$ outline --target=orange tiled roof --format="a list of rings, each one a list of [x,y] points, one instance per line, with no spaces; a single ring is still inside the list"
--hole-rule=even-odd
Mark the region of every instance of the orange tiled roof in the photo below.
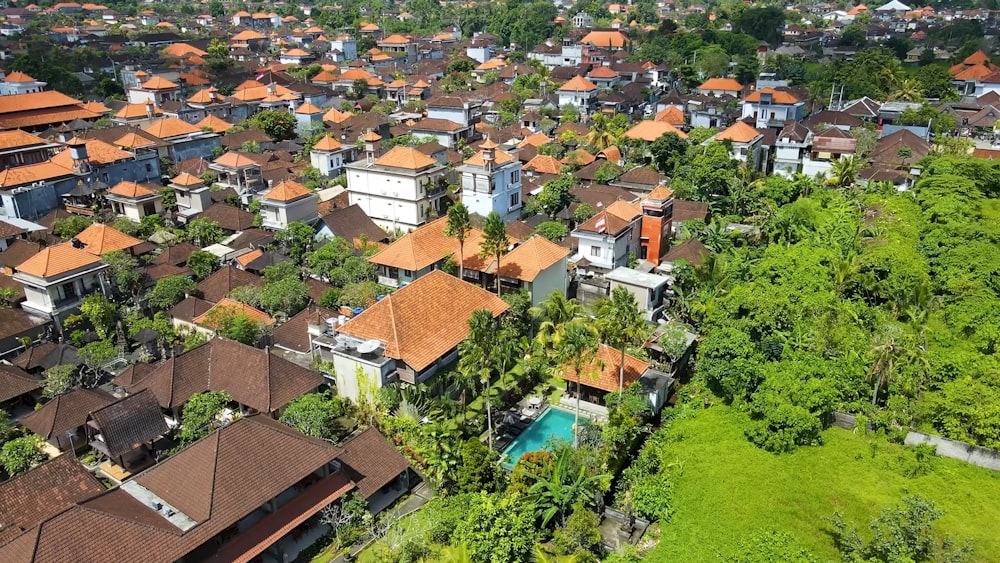
[[[6,150],[16,148],[48,144],[48,141],[30,133],[17,129],[16,130],[4,131],[0,132],[0,150]]]
[[[683,112],[675,106],[670,106],[656,114],[653,121],[665,122],[674,125],[681,125],[685,124],[685,118]]]
[[[532,146],[537,147],[550,143],[551,139],[541,131],[539,131],[526,138],[518,144],[518,148],[522,148],[526,146]]]
[[[235,151],[229,151],[214,160],[214,163],[229,168],[237,169],[255,165],[259,166],[260,162],[242,153]]]
[[[742,91],[743,87],[740,83],[733,79],[727,78],[710,78],[700,85],[696,90],[713,91],[739,92]]]
[[[28,74],[22,72],[16,71],[5,76],[4,82],[13,83],[18,83],[35,82],[36,80]]]
[[[53,163],[50,161],[40,163],[15,167],[6,169],[0,172],[0,188],[7,189],[40,181],[72,175],[73,172],[71,168]]]
[[[85,144],[90,162],[97,164],[107,164],[127,159],[133,158],[134,154],[113,145],[97,139],[86,139]],[[73,164],[72,157],[69,150],[63,150],[51,158],[50,162],[61,166],[65,168],[71,169]]]
[[[122,148],[131,149],[150,146],[154,144],[152,141],[133,132],[130,132],[119,138],[113,142],[114,145]]]
[[[789,92],[768,87],[769,88],[763,88],[752,93],[745,97],[743,101],[752,102],[759,102],[762,94],[771,94],[774,102],[785,104],[794,104],[801,101]]]
[[[600,343],[595,359],[586,366],[580,380],[582,385],[610,392],[618,391],[621,360],[621,351]],[[637,381],[646,371],[650,367],[649,363],[626,353],[624,367],[623,385],[626,387]],[[576,382],[577,374],[571,363],[562,367],[560,377],[569,382]]]
[[[602,65],[595,68],[588,73],[588,77],[593,78],[601,78],[605,79],[616,78],[618,77],[618,73],[610,68]]]
[[[671,198],[673,194],[672,190],[663,185],[660,185],[655,188],[647,195],[645,199],[656,200],[665,200]]]
[[[178,88],[178,85],[159,76],[155,76],[147,81],[140,84],[140,87],[144,89],[161,90]]]
[[[175,58],[181,58],[192,54],[203,57],[209,54],[205,51],[186,43],[174,43],[161,50],[162,53]]]
[[[358,68],[353,68],[341,74],[340,80],[345,81],[352,81],[360,79],[363,80],[367,80],[373,77],[373,75],[366,71],[362,69]]]
[[[123,119],[133,119],[148,118],[148,113],[147,104],[125,104],[115,115],[116,118]],[[153,116],[159,116],[163,114],[162,110],[158,107],[153,106]]]
[[[407,44],[412,41],[408,38],[399,34],[393,34],[383,39],[380,43],[385,44],[390,44],[394,45],[399,44]]]
[[[132,181],[121,181],[110,189],[108,193],[126,198],[137,199],[158,195],[155,187],[142,184]]]
[[[76,236],[78,240],[86,245],[84,249],[88,253],[98,256],[117,250],[124,250],[142,244],[142,241],[102,223],[93,223]]]
[[[416,271],[423,269],[451,255],[458,261],[459,251],[459,244],[457,240],[444,234],[447,218],[442,217],[412,231],[368,259],[376,264]],[[476,254],[483,235],[479,229],[472,228],[465,242],[465,267],[476,267],[481,263]]]
[[[618,31],[592,31],[580,40],[580,44],[591,45],[597,47],[605,47],[619,49],[624,47],[628,42],[628,38],[622,33]]]
[[[743,121],[737,121],[736,123],[715,136],[714,140],[719,141],[723,141],[727,140],[739,143],[748,143],[761,135],[761,133]]]
[[[532,171],[543,174],[559,174],[563,164],[558,160],[551,156],[538,154],[522,167],[526,171]]]
[[[420,170],[437,164],[437,161],[421,152],[415,148],[401,145],[393,148],[382,156],[375,160],[375,165],[414,170]]]
[[[330,71],[324,70],[315,75],[311,80],[315,83],[319,82],[324,83],[332,82],[337,80],[337,76]]]
[[[187,187],[201,185],[205,183],[198,177],[186,172],[182,172],[171,180],[171,183],[178,186],[183,186]]]
[[[263,249],[257,248],[245,254],[239,256],[235,259],[237,263],[245,268],[251,263],[255,260],[262,257],[264,253]]]
[[[596,157],[584,149],[582,148],[578,148],[566,153],[560,162],[567,165],[572,164],[585,166],[596,160]]]
[[[188,103],[205,104],[210,104],[215,103],[221,100],[221,96],[218,95],[218,90],[213,87],[202,89],[187,99]]]
[[[165,117],[157,120],[143,128],[144,131],[161,139],[165,139],[178,136],[191,134],[200,132],[199,128],[179,119],[172,117]]]
[[[193,319],[194,324],[213,329],[219,328],[219,315],[224,315],[228,314],[235,315],[244,314],[251,320],[266,325],[270,325],[274,324],[275,320],[264,312],[245,304],[231,299],[227,297],[220,301],[210,309],[201,315]]]
[[[558,91],[587,92],[597,90],[597,86],[592,82],[581,76],[577,75],[560,87]]]
[[[975,80],[980,79],[994,72],[990,68],[983,64],[977,64],[960,71],[954,75],[956,80]]]
[[[499,272],[502,277],[512,278],[531,283],[542,272],[568,256],[569,250],[540,236],[534,236],[519,245],[501,258]]]
[[[316,114],[323,113],[323,110],[316,106],[308,102],[307,102],[300,105],[295,111],[296,114],[308,115],[312,115]]]
[[[404,362],[417,371],[425,369],[458,345],[469,333],[468,321],[475,310],[488,309],[496,316],[507,310],[509,305],[493,293],[440,271],[432,271],[384,298],[342,326],[340,331],[357,338],[378,340],[384,343],[387,356]]]
[[[501,165],[514,160],[514,157],[505,151],[501,150],[495,150],[493,164],[496,165]],[[475,151],[472,156],[464,161],[465,164],[476,166],[485,167],[486,163],[483,158],[482,151]]]
[[[218,117],[213,114],[209,114],[195,125],[198,129],[209,129],[217,133],[226,131],[234,126],[230,123]]]
[[[245,30],[231,37],[231,41],[244,41],[261,40],[267,38],[262,34],[252,30]]]
[[[16,271],[37,277],[44,278],[55,277],[82,268],[100,264],[99,258],[92,254],[75,248],[68,242],[44,248],[36,254],[16,267]]]
[[[341,111],[335,108],[332,108],[324,114],[322,120],[326,122],[333,123],[340,123],[347,120],[355,114],[348,112]]]
[[[324,151],[335,151],[343,148],[343,145],[331,135],[326,135],[313,145],[313,150]]]
[[[674,133],[683,138],[687,138],[687,134],[665,121],[659,121],[645,120],[639,122],[625,133],[624,136],[631,139],[653,142],[661,136],[667,133]]]
[[[262,195],[262,199],[283,202],[288,202],[312,195],[314,193],[303,185],[297,182],[290,180],[285,180],[280,183]]]

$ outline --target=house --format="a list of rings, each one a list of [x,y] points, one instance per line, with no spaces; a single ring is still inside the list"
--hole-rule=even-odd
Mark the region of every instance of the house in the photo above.
[[[260,198],[260,204],[261,226],[266,229],[283,230],[292,222],[297,221],[313,224],[318,218],[318,198],[317,194],[303,185],[287,179],[262,194]]]
[[[116,465],[127,470],[145,465],[154,454],[151,444],[168,432],[168,427],[155,396],[148,388],[121,398],[109,404],[92,410],[86,420],[87,439],[93,449],[110,459]]]
[[[495,317],[506,311],[510,306],[493,293],[440,271],[434,271],[386,296],[353,318],[336,327],[335,334],[313,339],[323,360],[334,362],[337,393],[354,401],[362,400],[389,383],[397,380],[413,385],[424,382],[441,368],[457,358],[457,346],[469,333],[468,321],[474,311],[487,308]]]
[[[648,193],[641,201],[640,206],[642,213],[640,228],[640,245],[638,258],[645,260],[655,266],[659,264],[661,256],[665,253],[673,236],[673,217],[674,203],[673,192],[664,185],[659,185]]]
[[[169,187],[174,190],[177,208],[177,215],[184,220],[203,212],[212,205],[211,191],[209,186],[200,178],[186,172],[182,172],[171,180]]]
[[[13,95],[34,93],[43,91],[47,83],[39,81],[28,75],[22,72],[15,71],[5,76],[0,81],[0,95],[4,96]]]
[[[79,450],[89,442],[85,428],[89,414],[94,411],[115,403],[117,399],[109,393],[100,389],[85,389],[77,388],[53,398],[36,410],[24,417],[21,422],[25,428],[40,436],[52,446],[61,451]]]
[[[55,321],[57,329],[61,331],[63,319],[80,305],[83,297],[97,291],[107,295],[108,291],[102,273],[107,267],[98,256],[74,247],[72,243],[68,242],[45,248],[33,257],[16,266],[13,278],[22,284],[25,290],[26,300],[20,305],[28,312],[51,318]]]
[[[640,226],[642,211],[638,205],[617,200],[591,218],[577,226],[570,235],[578,239],[578,253],[570,259],[581,273],[590,274],[606,272],[627,264],[631,256],[638,256],[640,247]]]
[[[154,370],[126,389],[131,395],[148,388],[153,392],[161,408],[170,412],[176,421],[183,406],[193,394],[209,391],[227,391],[244,411],[254,411],[267,414],[276,413],[296,397],[313,391],[322,384],[322,378],[318,373],[294,364],[267,351],[222,338],[212,338],[207,343],[170,358],[156,366]]]
[[[477,269],[466,269],[464,273],[466,279],[472,278],[484,284],[486,288],[494,288],[496,283],[488,278],[499,276],[502,291],[510,292],[527,291],[533,307],[543,302],[554,290],[564,295],[568,287],[567,259],[569,250],[540,236],[535,235],[521,242],[512,250],[501,257],[497,269],[495,259]]]
[[[452,148],[463,140],[468,140],[473,131],[472,126],[466,125],[445,119],[429,118],[425,118],[408,127],[410,133],[419,138],[429,138],[448,148]]]
[[[430,221],[441,212],[441,203],[446,194],[446,185],[443,183],[446,167],[418,150],[407,146],[396,146],[376,159],[376,147],[380,137],[370,132],[365,138],[366,159],[347,164],[348,191],[350,204],[358,204],[369,217],[381,227],[391,232],[412,230]]]
[[[813,142],[813,135],[809,128],[799,122],[793,122],[784,126],[777,136],[773,173],[791,177],[802,171],[803,160],[808,153],[808,148]]]
[[[335,178],[344,172],[344,165],[350,158],[353,151],[353,146],[345,145],[330,135],[326,135],[314,144],[310,152],[310,162],[313,167],[318,169],[323,175],[329,178]]]
[[[101,256],[114,251],[121,251],[131,254],[135,254],[139,247],[143,245],[143,241],[125,234],[112,227],[102,223],[93,223],[82,231],[71,241],[72,245],[96,256]]]
[[[474,125],[478,122],[481,115],[482,102],[472,100],[466,100],[458,96],[446,95],[436,95],[426,100],[427,119],[445,119],[466,126]]]
[[[557,92],[560,108],[569,105],[578,109],[582,115],[589,115],[596,106],[599,92],[598,87],[591,81],[581,76],[577,75],[560,87]]]
[[[624,136],[630,139],[644,141],[647,143],[652,143],[662,136],[668,133],[673,133],[683,139],[687,139],[687,134],[666,121],[642,120],[625,132]]]
[[[377,44],[379,49],[395,58],[399,58],[401,63],[412,64],[416,62],[418,51],[418,44],[413,40],[405,36],[398,34],[394,34],[380,40]]]
[[[706,96],[719,97],[725,95],[731,96],[739,98],[743,90],[743,85],[733,79],[727,78],[710,78],[695,89],[696,93]]]
[[[162,196],[159,192],[159,187],[154,185],[142,184],[132,181],[124,181],[118,183],[109,190],[106,197],[111,204],[115,213],[126,217],[136,222],[140,222],[146,215],[163,215]]]
[[[735,124],[711,137],[704,143],[729,141],[731,147],[730,152],[732,158],[748,165],[756,170],[759,164],[763,134],[743,121],[737,121]]]
[[[247,286],[262,287],[264,283],[261,277],[229,265],[221,268],[197,284],[197,290],[203,299],[213,304],[220,302],[236,287]]]
[[[61,147],[59,143],[49,141],[20,129],[0,132],[0,146],[4,147],[0,159],[0,169],[2,169],[43,162],[49,159],[53,151]]]
[[[396,287],[409,283],[441,267],[444,261],[450,257],[457,265],[461,252],[459,241],[444,234],[448,217],[441,217],[399,238],[368,259],[378,267],[378,280],[380,284]],[[482,237],[482,231],[473,227],[464,243],[465,253],[464,265],[472,269],[480,264],[476,256]]]
[[[248,205],[257,193],[265,187],[262,170],[263,164],[270,160],[268,155],[234,151],[229,151],[212,161],[210,169],[218,172],[220,178],[215,182],[225,188],[232,188],[240,197],[243,203]]]
[[[250,561],[265,553],[279,561],[295,559],[300,550],[331,530],[320,519],[322,509],[356,490],[374,512],[382,509],[409,488],[410,469],[405,459],[376,431],[370,430],[351,439],[341,447],[304,435],[263,415],[240,418],[122,484],[81,499],[94,488],[78,484],[86,478],[70,472],[57,473],[72,477],[44,498],[20,493],[4,501],[15,507],[24,528],[15,528],[0,549],[0,561],[96,560],[109,555],[124,561],[147,560],[153,551],[163,561]]]
[[[603,277],[610,282],[609,293],[620,287],[629,291],[634,297],[644,318],[648,322],[656,322],[664,313],[664,302],[671,279],[665,276],[637,270],[623,266],[616,268]]]
[[[208,338],[215,336],[223,325],[226,319],[242,316],[252,322],[266,327],[270,327],[275,324],[276,320],[264,312],[250,305],[225,297],[218,302],[210,309],[201,315],[191,320],[198,331]]]
[[[304,361],[312,362],[315,348],[313,344],[313,337],[320,336],[329,332],[328,320],[338,320],[339,312],[319,305],[309,305],[308,307],[274,329],[271,334],[271,342],[275,347]]]
[[[593,360],[583,367],[583,373],[578,375],[572,363],[564,365],[557,375],[566,382],[568,391],[575,396],[579,391],[580,399],[594,405],[604,405],[606,395],[637,383],[641,385],[650,406],[656,413],[665,403],[674,380],[663,373],[651,368],[649,362],[626,353],[623,360],[621,350],[603,344],[599,344]]]
[[[488,138],[480,146],[481,150],[465,160],[462,166],[456,168],[462,174],[461,187],[461,200],[471,213],[486,217],[492,212],[497,212],[507,223],[520,217],[522,205],[521,162],[503,150],[497,150],[499,146]]]
[[[44,381],[33,377],[17,366],[11,366],[0,363],[0,409],[14,416],[22,415],[26,412],[30,413],[32,408],[37,404]]]
[[[21,129],[31,132],[41,131],[68,123],[77,119],[89,122],[97,121],[103,115],[87,108],[83,102],[56,91],[49,90],[37,92],[14,94],[0,97],[0,130]]]
[[[388,234],[376,224],[366,215],[361,207],[355,204],[344,208],[336,208],[320,218],[320,222],[317,226],[316,239],[321,240],[336,237],[340,237],[350,241],[365,240],[369,242],[384,242],[388,240]]]
[[[30,346],[12,360],[12,364],[40,378],[44,370],[57,365],[69,365],[78,366],[82,364],[76,348],[69,344],[60,344],[53,342],[40,342],[36,341],[34,345]]]
[[[784,127],[787,121],[801,121],[805,115],[805,103],[787,91],[773,88],[764,88],[747,95],[742,102],[742,119],[750,118],[756,122],[755,127],[759,129],[776,128]]]
[[[855,156],[858,140],[835,125],[813,135],[808,152],[802,162],[802,173],[811,177],[827,172],[832,168],[833,162],[841,158]]]
[[[148,101],[152,101],[155,106],[162,106],[164,102],[171,101],[179,101],[179,96],[182,88],[177,84],[160,76],[154,76],[138,85],[128,88],[127,96],[129,103],[136,104],[144,104]]]

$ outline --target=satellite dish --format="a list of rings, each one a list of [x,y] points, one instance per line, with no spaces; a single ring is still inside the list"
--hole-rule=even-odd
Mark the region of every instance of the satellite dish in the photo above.
[[[381,345],[379,341],[374,339],[370,340],[367,340],[358,345],[357,351],[362,354],[375,352]]]

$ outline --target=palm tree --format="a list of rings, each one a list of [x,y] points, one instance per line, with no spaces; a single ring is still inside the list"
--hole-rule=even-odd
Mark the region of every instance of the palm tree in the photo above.
[[[599,113],[593,117],[586,140],[587,144],[599,152],[615,144],[616,139],[614,133],[611,129],[610,118],[603,114]]]
[[[922,90],[919,82],[911,77],[896,81],[895,90],[889,97],[890,100],[894,100],[910,102],[918,102],[923,99]]]
[[[554,290],[545,301],[528,310],[539,322],[539,334],[546,334],[550,337],[556,328],[575,318],[583,315],[584,311],[582,305],[575,299],[568,299],[562,291]]]
[[[557,515],[563,527],[566,523],[566,517],[573,504],[581,499],[589,501],[595,498],[606,475],[591,473],[586,465],[582,464],[578,468],[573,467],[571,449],[564,447],[558,449],[551,473],[547,475],[531,475],[535,480],[528,493],[533,496],[536,508],[541,516],[543,527],[548,525]]]
[[[633,345],[646,336],[648,328],[639,311],[638,304],[633,294],[624,287],[616,287],[611,293],[610,299],[603,299],[597,303],[595,309],[598,328],[604,343],[620,350],[619,379],[618,393],[622,393],[624,385],[625,347],[631,344]]]
[[[461,203],[457,203],[449,208],[447,214],[447,221],[444,232],[445,235],[458,240],[460,246],[459,275],[459,279],[464,279],[464,243],[472,230],[468,209]]]
[[[872,399],[872,406],[876,405],[879,392],[882,385],[887,385],[895,375],[895,366],[903,350],[893,332],[887,332],[879,337],[873,347],[875,357],[869,372],[869,377],[874,383],[874,389]]]
[[[834,161],[831,168],[831,177],[827,180],[828,184],[838,188],[846,188],[852,186],[856,180],[861,167],[861,161],[852,156],[842,157]]]
[[[460,357],[458,368],[451,373],[452,380],[455,385],[460,391],[460,399],[463,417],[462,421],[463,429],[467,427],[467,392],[475,392],[475,383],[480,379],[477,370],[480,360],[478,350],[466,339],[459,344],[459,353]]]
[[[504,221],[496,211],[492,211],[488,216],[484,225],[483,234],[483,238],[480,244],[480,255],[485,258],[495,258],[496,262],[496,269],[495,271],[497,287],[497,295],[499,296],[501,292],[500,258],[507,253],[510,243],[506,233],[506,227]]]
[[[478,374],[480,379],[484,386],[487,415],[488,445],[492,449],[492,422],[490,398],[490,384],[491,362],[496,356],[498,325],[493,316],[492,312],[486,309],[481,309],[473,312],[469,320],[469,334],[461,345],[463,349],[460,361],[460,369],[470,374]]]
[[[595,327],[585,319],[577,318],[565,324],[553,334],[552,343],[559,361],[560,369],[564,369],[567,364],[571,365],[575,373],[577,385],[577,393],[574,429],[574,447],[579,443],[579,414],[580,410],[582,379],[585,370],[589,369],[588,376],[601,367],[597,365],[596,351],[599,336]]]
[[[540,545],[536,544],[532,554],[533,563],[579,563],[579,558],[576,554],[558,555],[549,554]]]

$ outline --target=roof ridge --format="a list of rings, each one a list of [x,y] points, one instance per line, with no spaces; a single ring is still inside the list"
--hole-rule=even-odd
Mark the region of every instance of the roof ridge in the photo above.
[[[391,322],[393,338],[395,341],[397,355],[402,348],[398,331],[398,324],[395,318],[394,304],[391,298],[391,294],[384,299],[390,303],[388,303],[389,309],[389,313]]]
[[[214,509],[214,495],[216,487],[216,482],[218,478],[218,462],[220,446],[221,434],[222,430],[227,426],[221,426],[211,435],[214,442],[213,460],[212,467],[212,485],[209,496],[208,511],[208,518],[205,520],[211,520]]]

